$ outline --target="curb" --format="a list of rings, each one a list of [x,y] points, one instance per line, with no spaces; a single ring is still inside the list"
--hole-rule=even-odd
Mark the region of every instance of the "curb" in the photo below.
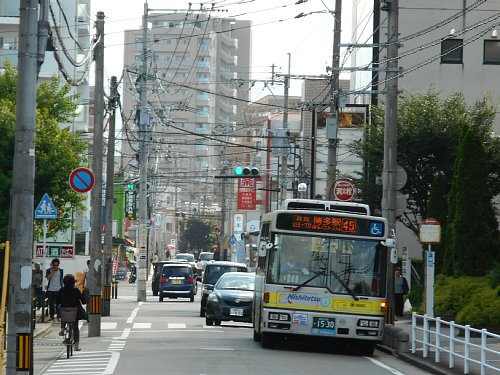
[[[394,356],[406,362],[424,370],[430,373],[437,375],[447,375],[456,374],[459,372],[453,372],[449,370],[441,368],[430,363],[429,363],[424,359],[411,354],[403,353],[399,353],[394,349],[378,344],[377,349],[381,351]]]

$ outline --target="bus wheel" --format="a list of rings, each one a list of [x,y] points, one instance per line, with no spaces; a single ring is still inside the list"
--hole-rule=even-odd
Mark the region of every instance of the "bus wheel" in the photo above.
[[[261,337],[262,347],[267,349],[268,348],[273,348],[275,343],[275,339],[274,334],[270,333],[266,333],[262,332],[261,335]]]
[[[373,355],[376,344],[370,343],[364,343],[360,345],[359,348],[360,355],[367,356],[371,356]]]
[[[211,318],[206,317],[206,325],[208,326],[212,326],[214,322],[215,321]]]

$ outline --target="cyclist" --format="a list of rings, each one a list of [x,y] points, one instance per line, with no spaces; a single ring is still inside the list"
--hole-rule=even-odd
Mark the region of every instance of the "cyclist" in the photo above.
[[[85,299],[79,289],[75,287],[76,280],[73,274],[66,274],[63,279],[63,287],[60,289],[56,298],[56,302],[59,307],[76,307],[81,311],[81,303],[85,304]],[[74,330],[73,338],[74,336],[74,351],[80,351],[81,349],[79,345],[80,332],[79,331],[78,319],[82,318],[77,315],[76,320],[73,325]],[[64,324],[66,323],[61,320],[61,330],[59,333],[60,336],[64,336]]]

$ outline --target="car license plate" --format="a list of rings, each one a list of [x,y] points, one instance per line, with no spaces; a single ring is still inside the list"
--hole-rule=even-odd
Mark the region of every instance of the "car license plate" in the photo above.
[[[243,309],[237,308],[231,308],[230,311],[230,315],[235,316],[239,316],[239,317],[243,316]]]
[[[172,284],[181,284],[182,282],[182,280],[177,279],[173,279],[172,282]]]
[[[335,318],[323,317],[313,317],[313,319],[311,333],[323,335],[335,335],[336,331]]]

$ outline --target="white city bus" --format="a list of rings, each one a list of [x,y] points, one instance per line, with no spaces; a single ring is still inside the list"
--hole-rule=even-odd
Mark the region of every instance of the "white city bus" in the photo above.
[[[288,335],[294,335],[298,338],[305,336],[321,336],[354,344],[361,354],[372,355],[376,343],[381,341],[387,304],[385,296],[387,249],[384,245],[387,235],[387,224],[384,218],[371,216],[368,205],[346,202],[293,199],[285,201],[284,208],[263,215],[261,219],[253,314],[254,340],[262,342],[264,348],[273,347],[277,340]]]

